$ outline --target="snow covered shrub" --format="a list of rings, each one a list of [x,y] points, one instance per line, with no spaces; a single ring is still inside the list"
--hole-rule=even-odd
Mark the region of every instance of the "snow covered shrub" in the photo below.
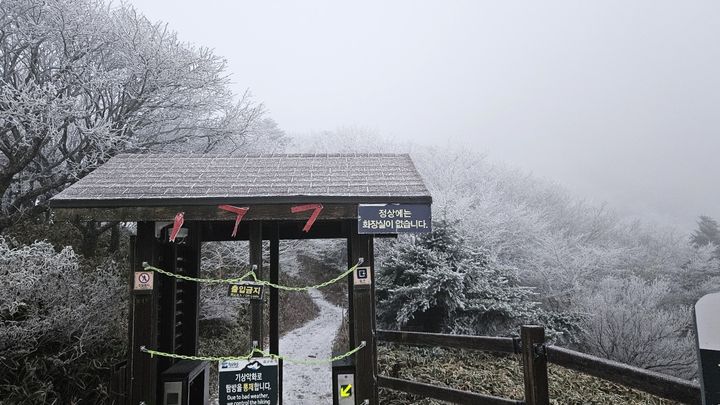
[[[536,322],[550,319],[534,300],[531,289],[521,286],[515,271],[500,264],[465,240],[451,223],[443,220],[433,223],[433,233],[399,238],[387,251],[387,257],[378,268],[377,282],[378,314],[380,321],[385,327],[418,329],[423,331],[480,334],[506,334],[516,332],[516,326],[525,322]],[[562,325],[556,318],[554,325]]]
[[[694,337],[690,334],[692,318],[689,307],[667,308],[662,304],[663,297],[667,296],[671,288],[669,282],[661,280],[649,282],[638,278],[620,279],[612,278],[603,281],[585,293],[579,304],[589,313],[583,325],[584,351],[613,360],[685,378],[691,378],[696,371],[696,358],[694,352]]]
[[[100,268],[84,268],[71,248],[66,248],[57,253],[48,242],[36,242],[30,245],[19,245],[4,237],[0,237],[0,279],[4,282],[0,292],[0,397],[3,404],[48,403],[102,403],[107,397],[108,368],[120,358],[127,331],[124,322],[126,281],[118,263],[108,259]]]

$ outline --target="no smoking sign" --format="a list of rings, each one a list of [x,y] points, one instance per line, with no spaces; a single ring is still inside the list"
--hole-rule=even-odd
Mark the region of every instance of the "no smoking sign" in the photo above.
[[[153,290],[153,285],[154,273],[149,271],[136,271],[134,279],[134,290]]]

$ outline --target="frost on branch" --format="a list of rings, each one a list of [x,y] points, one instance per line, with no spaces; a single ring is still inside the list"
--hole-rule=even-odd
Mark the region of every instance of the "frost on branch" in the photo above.
[[[151,22],[128,5],[112,7],[100,0],[14,0],[0,2],[0,230],[24,218],[43,211],[48,198],[116,154],[123,152],[161,151],[230,152],[250,150],[256,146],[277,151],[284,143],[284,135],[273,121],[265,117],[264,109],[246,92],[238,101],[230,90],[225,61],[206,48],[197,48],[181,42],[165,25]]]
[[[0,370],[0,397],[14,403],[73,403],[72,399],[79,395],[95,395],[98,403],[104,394],[102,390],[94,390],[90,394],[82,392],[84,387],[105,385],[104,377],[108,367],[121,356],[117,349],[122,346],[127,330],[125,326],[125,276],[117,263],[107,260],[99,269],[84,269],[70,247],[57,252],[48,242],[37,242],[30,245],[18,245],[4,237],[0,237],[0,278],[5,283],[0,292]]]

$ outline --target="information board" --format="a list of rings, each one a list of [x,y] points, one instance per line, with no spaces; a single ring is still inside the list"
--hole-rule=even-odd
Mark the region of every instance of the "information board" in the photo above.
[[[278,361],[272,358],[264,357],[258,357],[247,360],[220,361],[218,369],[219,373],[219,405],[276,405],[278,401]]]
[[[386,234],[409,233],[424,233],[431,232],[432,228],[431,206],[427,204],[360,204],[358,207],[358,234]]]
[[[701,384],[703,396],[703,404],[707,405],[711,404],[713,405],[720,404],[720,310],[720,293],[714,293],[703,296],[695,305],[695,320],[697,335],[699,364],[701,375]]]

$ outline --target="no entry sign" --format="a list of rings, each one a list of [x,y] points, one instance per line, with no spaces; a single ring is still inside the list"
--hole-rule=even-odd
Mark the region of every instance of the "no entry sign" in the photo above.
[[[271,358],[260,357],[247,360],[229,361],[220,361],[219,366],[219,405],[276,405],[278,401],[278,360]]]
[[[707,405],[711,404],[713,405],[720,404],[720,313],[718,309],[720,308],[720,293],[714,293],[703,296],[695,305],[695,316],[698,346],[698,352],[701,375],[701,383],[703,394],[703,404]]]
[[[228,296],[234,298],[242,298],[256,300],[261,300],[263,296],[263,285],[258,283],[244,282],[243,283],[231,284],[228,289]]]
[[[150,271],[136,271],[134,275],[134,290],[152,290],[153,288],[154,273]]]

